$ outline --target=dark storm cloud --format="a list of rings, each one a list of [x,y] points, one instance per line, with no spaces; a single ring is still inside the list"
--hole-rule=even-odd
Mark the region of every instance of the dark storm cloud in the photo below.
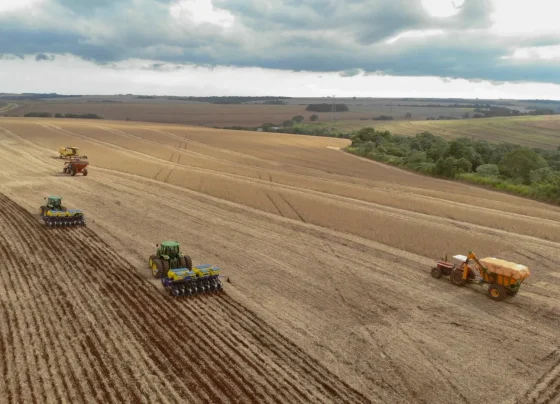
[[[105,66],[127,59],[150,59],[158,62],[143,68],[158,71],[177,70],[181,64],[212,66],[220,65],[246,67],[259,67],[298,71],[339,72],[344,78],[362,74],[385,74],[492,80],[496,82],[511,81],[535,81],[560,83],[560,66],[555,62],[529,61],[522,62],[505,58],[522,46],[547,46],[560,44],[560,38],[553,36],[533,36],[501,38],[489,33],[492,4],[490,0],[465,0],[457,14],[447,18],[434,18],[427,13],[418,0],[212,0],[216,9],[229,15],[233,22],[230,26],[188,21],[189,11],[183,12],[181,21],[173,17],[169,8],[179,0],[45,0],[39,13],[27,12],[0,14],[0,53],[5,54],[72,54]],[[406,32],[427,30],[443,32],[429,37],[403,37],[388,44],[389,39]]]

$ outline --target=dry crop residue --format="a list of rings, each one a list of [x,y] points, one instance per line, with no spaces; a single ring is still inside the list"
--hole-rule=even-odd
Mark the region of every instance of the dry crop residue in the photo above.
[[[27,317],[9,316],[11,333],[2,328],[2,345],[10,358],[0,370],[22,378],[8,378],[11,394],[31,399],[71,389],[76,380],[83,380],[82,390],[72,390],[72,395],[109,392],[99,400],[120,399],[113,387],[133,376],[140,379],[136,390],[156,400],[173,391],[170,402],[188,390],[195,401],[199,393],[211,401],[207,387],[216,381],[219,396],[268,398],[272,401],[340,401],[339,395],[376,402],[485,403],[490,391],[501,391],[504,400],[555,397],[555,366],[560,324],[560,276],[557,253],[560,249],[560,208],[517,197],[447,181],[419,176],[331,149],[346,146],[348,140],[126,122],[0,118],[0,190],[33,215],[46,195],[59,194],[67,206],[84,209],[91,230],[65,233],[78,238],[58,240],[58,229],[48,241],[73,246],[63,267],[56,264],[54,251],[36,265],[50,277],[30,283],[30,288],[52,289],[43,282],[75,267],[84,271],[57,281],[52,297],[59,305],[47,304],[47,297],[23,298],[17,287],[2,288],[1,303],[11,305],[20,300]],[[179,305],[153,293],[157,285],[145,262],[159,241],[175,238],[196,263],[217,264],[232,281],[226,284],[228,299],[198,299]],[[502,302],[491,301],[480,287],[455,288],[447,279],[433,280],[429,271],[435,260],[446,254],[465,253],[472,249],[480,256],[498,256],[528,265],[533,273],[516,297]],[[77,145],[90,159],[90,176],[63,176],[56,151],[61,145]],[[175,366],[198,369],[210,354],[214,359],[207,371],[216,370],[194,390]],[[94,271],[95,260],[71,252],[86,249],[89,242],[102,258],[106,249],[123,257]],[[29,390],[18,388],[34,368],[44,369],[40,376],[49,381],[48,371],[65,376]],[[37,325],[56,315],[67,318],[80,317],[59,334]],[[182,347],[194,345],[188,333],[198,333],[206,344],[184,365]],[[23,349],[15,340],[37,347],[52,334],[62,339],[47,353]],[[38,298],[45,300],[46,318],[29,309]],[[94,307],[106,307],[108,298],[113,315],[100,316]],[[123,278],[140,292],[121,291]],[[100,289],[82,285],[86,273]],[[184,344],[168,344],[166,336],[180,337]],[[81,347],[65,355],[67,341]],[[177,374],[163,384],[155,382],[168,373]],[[128,322],[127,315],[144,319],[140,324]],[[134,399],[134,392],[123,389],[119,394]],[[8,272],[16,283],[27,279]],[[111,323],[110,333],[96,325]],[[62,305],[64,291],[72,303]],[[149,343],[136,336],[150,334]]]
[[[0,273],[0,318],[5,319],[0,332],[0,370],[4,382],[0,386],[0,402],[39,402],[70,401],[139,402],[143,401],[250,402],[364,402],[368,401],[243,306],[226,295],[194,300],[189,305],[166,298],[141,278],[132,267],[89,229],[46,229],[34,217],[4,196],[0,194],[0,259],[4,264]]]

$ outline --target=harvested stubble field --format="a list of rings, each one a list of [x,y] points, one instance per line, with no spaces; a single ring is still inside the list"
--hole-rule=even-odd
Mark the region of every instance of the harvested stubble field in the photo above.
[[[556,402],[559,394],[560,269],[557,254],[560,244],[560,208],[456,183],[423,177],[342,153],[346,140],[208,129],[156,124],[0,118],[0,217],[2,256],[0,278],[1,373],[8,382],[0,386],[0,401],[79,401],[83,398],[110,400],[241,402],[301,402],[484,403],[497,392],[500,402]],[[168,238],[177,239],[197,263],[214,263],[230,278],[225,296],[175,302],[162,295],[145,262],[157,242]],[[477,287],[458,288],[428,275],[433,261],[445,254],[465,253],[472,248],[480,256],[498,256],[529,265],[533,273],[516,298],[494,303]],[[46,231],[35,215],[44,195],[61,194],[67,206],[84,209],[89,220],[88,229]],[[90,176],[64,177],[55,150],[61,145],[77,145],[91,160]]]
[[[557,148],[560,144],[560,115],[547,115],[545,116],[532,116],[488,118],[461,120],[425,121],[382,123],[373,126],[380,130],[388,130],[392,133],[412,136],[425,131],[450,139],[462,136],[471,137],[496,142],[508,142],[536,148]]]
[[[453,102],[440,101],[430,102],[420,100],[410,101],[391,99],[336,98],[336,102],[346,104],[350,111],[336,113],[337,122],[333,121],[334,115],[329,112],[318,113],[305,111],[308,104],[332,103],[332,98],[296,98],[283,100],[287,105],[265,105],[252,103],[244,104],[215,104],[162,98],[148,99],[139,99],[134,96],[84,96],[73,98],[44,99],[40,101],[18,101],[20,107],[9,112],[8,115],[22,115],[32,112],[66,113],[75,114],[95,113],[107,119],[140,121],[223,127],[228,126],[258,126],[266,122],[278,124],[297,115],[303,115],[306,123],[310,123],[309,117],[314,114],[319,115],[319,123],[337,126],[345,130],[380,123],[371,119],[383,115],[388,115],[397,120],[408,121],[407,113],[412,114],[412,120],[425,121],[427,117],[449,116],[460,118],[466,112],[471,112],[473,108],[452,107]],[[525,111],[524,104],[511,107]],[[471,100],[463,100],[460,104],[472,104]]]

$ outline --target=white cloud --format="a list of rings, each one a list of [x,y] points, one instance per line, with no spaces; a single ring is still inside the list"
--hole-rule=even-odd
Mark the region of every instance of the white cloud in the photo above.
[[[27,9],[28,11],[32,10],[32,7],[44,2],[46,0],[0,0],[0,13],[4,12],[19,11],[23,9]]]
[[[399,34],[385,41],[386,44],[391,44],[396,42],[402,39],[413,38],[423,38],[427,37],[443,35],[444,31],[439,29],[437,30],[429,30],[407,31]]]
[[[460,79],[443,79],[436,77],[399,77],[375,74],[361,74],[351,77],[341,77],[339,73],[325,73],[318,75],[312,72],[297,72],[256,68],[204,67],[189,65],[168,64],[147,60],[131,60],[115,63],[114,67],[100,66],[72,56],[60,56],[48,63],[35,62],[33,55],[23,59],[0,59],[0,87],[5,92],[57,92],[67,94],[109,94],[122,93],[195,96],[216,95],[258,95],[306,97],[319,97],[335,95],[339,97],[408,97],[477,98],[523,98],[527,99],[542,98],[560,99],[560,85],[527,83],[520,84],[502,83],[498,86],[488,81],[471,81]],[[250,77],[250,86],[246,84]]]
[[[180,0],[170,6],[170,12],[171,16],[180,21],[197,25],[206,23],[223,27],[231,27],[234,22],[234,17],[229,12],[215,7],[211,0]]]
[[[434,17],[446,18],[458,14],[465,0],[422,0],[422,5],[429,14]]]

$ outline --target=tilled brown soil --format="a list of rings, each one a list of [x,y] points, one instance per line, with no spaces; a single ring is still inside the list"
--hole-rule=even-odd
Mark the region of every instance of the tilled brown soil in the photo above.
[[[0,383],[0,402],[211,402],[277,403],[284,402],[369,402],[365,398],[227,294],[183,301],[168,299],[140,277],[134,268],[89,229],[47,229],[34,217],[3,195],[0,196],[0,259],[3,264],[0,273],[0,317],[2,321],[0,344],[0,372],[4,383]]]
[[[2,327],[3,343],[11,356],[3,369],[27,381],[26,371],[42,363],[39,377],[47,381],[51,361],[63,361],[67,345],[83,344],[83,351],[74,351],[61,373],[80,381],[84,395],[99,394],[97,384],[120,387],[130,374],[139,381],[117,393],[126,398],[145,390],[149,401],[176,401],[185,397],[194,402],[215,399],[207,389],[213,383],[220,400],[306,402],[370,401],[388,403],[487,403],[491,392],[499,392],[498,402],[558,402],[558,355],[560,320],[560,208],[453,182],[418,176],[340,152],[347,140],[225,131],[155,124],[0,118],[0,191],[34,216],[45,195],[60,194],[67,206],[85,209],[89,228],[70,232],[52,231],[48,240],[37,239],[43,230],[20,234],[23,260],[34,260],[36,250],[53,260],[60,255],[48,242],[64,246],[64,266],[51,265],[47,258],[37,261],[46,279],[33,279],[32,286],[52,294],[24,297],[18,288],[0,287],[3,304],[19,306],[32,317],[9,316],[10,327]],[[176,302],[163,297],[147,266],[147,258],[163,239],[177,239],[196,264],[214,263],[229,277],[226,297]],[[533,273],[516,298],[493,302],[480,287],[455,288],[447,279],[434,280],[429,269],[443,254],[463,254],[472,249],[480,256],[498,256],[528,265]],[[55,150],[61,145],[76,145],[91,157],[90,176],[63,176]],[[44,358],[7,338],[34,346],[49,335],[38,326],[57,313],[65,319],[60,343]],[[80,252],[89,242],[101,258],[107,249],[113,260],[93,269],[95,258]],[[65,391],[76,383],[62,380],[44,384]],[[55,299],[60,305],[44,304],[33,312],[34,299]],[[12,396],[31,393],[11,380]],[[7,272],[15,281],[31,280],[12,271]],[[57,279],[71,268],[82,269],[72,276]],[[142,342],[141,335],[150,335],[156,342]],[[138,292],[120,290],[125,282]],[[1,233],[9,241],[16,229]],[[112,324],[111,333],[98,325]]]

